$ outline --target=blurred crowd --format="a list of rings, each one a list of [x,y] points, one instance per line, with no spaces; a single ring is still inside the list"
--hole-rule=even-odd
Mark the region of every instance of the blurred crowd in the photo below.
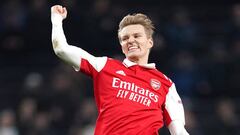
[[[150,62],[156,63],[157,67],[175,82],[178,91],[184,102],[186,117],[186,127],[191,135],[240,135],[239,126],[240,106],[236,103],[240,101],[239,95],[240,85],[240,3],[221,2],[216,1],[207,4],[203,2],[194,3],[180,3],[179,1],[161,2],[157,0],[122,1],[100,0],[79,1],[75,0],[54,1],[40,0],[3,0],[0,5],[0,135],[93,135],[97,113],[91,79],[75,71],[57,58],[52,50],[51,37],[50,6],[60,4],[68,8],[68,16],[64,23],[64,30],[69,43],[82,48],[95,56],[107,56],[121,60],[124,58],[117,37],[118,24],[122,17],[130,13],[142,12],[148,15],[153,21],[156,28],[154,38],[154,47],[151,51]],[[169,133],[165,126],[159,133],[166,135]]]

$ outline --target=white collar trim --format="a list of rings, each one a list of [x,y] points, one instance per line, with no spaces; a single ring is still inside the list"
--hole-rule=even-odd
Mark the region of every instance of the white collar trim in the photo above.
[[[138,64],[131,61],[126,58],[125,58],[123,62],[123,63],[126,67],[130,67],[135,65],[139,65]],[[156,67],[155,68],[155,63],[151,63],[147,64],[141,65],[140,66],[151,69],[155,69]]]

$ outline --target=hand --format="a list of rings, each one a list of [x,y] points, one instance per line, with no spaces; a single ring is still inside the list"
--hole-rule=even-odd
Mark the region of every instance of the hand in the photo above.
[[[51,14],[58,14],[62,16],[62,19],[65,19],[67,16],[67,9],[64,7],[60,5],[55,5],[51,7]]]

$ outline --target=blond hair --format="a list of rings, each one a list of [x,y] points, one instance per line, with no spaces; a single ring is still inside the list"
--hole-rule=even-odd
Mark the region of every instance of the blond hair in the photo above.
[[[132,15],[130,14],[126,16],[120,21],[119,26],[118,33],[125,27],[129,25],[132,25],[139,24],[143,26],[145,30],[146,34],[148,38],[152,38],[154,32],[154,28],[155,29],[153,24],[151,20],[144,14],[140,13],[137,13],[133,14]]]

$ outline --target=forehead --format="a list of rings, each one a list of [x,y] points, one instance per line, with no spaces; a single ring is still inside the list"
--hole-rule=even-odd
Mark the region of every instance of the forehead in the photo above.
[[[126,26],[119,32],[119,36],[123,36],[130,35],[138,33],[143,34],[145,34],[145,30],[143,26],[139,24],[133,24],[135,25],[130,25]]]

